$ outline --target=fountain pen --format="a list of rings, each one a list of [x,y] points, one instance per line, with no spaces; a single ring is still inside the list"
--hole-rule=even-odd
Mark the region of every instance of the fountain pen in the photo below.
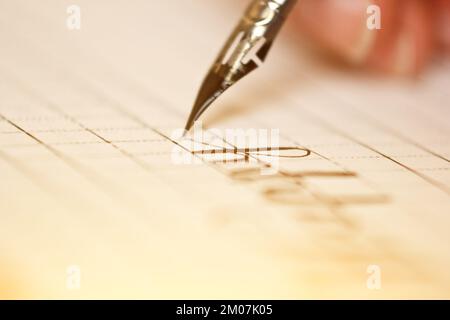
[[[211,104],[224,92],[234,84],[260,66],[264,61],[272,45],[287,17],[294,6],[297,0],[252,0],[243,17],[225,44],[209,71],[202,84],[185,127],[185,132],[189,131],[193,125]]]

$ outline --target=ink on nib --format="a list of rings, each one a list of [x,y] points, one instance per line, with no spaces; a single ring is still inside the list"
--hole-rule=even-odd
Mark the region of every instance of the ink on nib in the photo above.
[[[177,307],[176,315],[201,315],[206,318],[209,314],[211,310],[211,307],[193,307],[187,306],[186,304],[182,304],[184,305],[182,306]]]
[[[222,77],[218,75],[212,70],[207,76],[204,81],[199,91],[193,107],[185,127],[185,132],[190,130],[194,124],[212,103],[226,90],[227,86],[225,85]]]
[[[205,100],[201,100],[197,99],[193,107],[185,126],[185,131],[187,132],[191,129],[194,124],[206,110],[220,94],[220,91],[218,91],[215,93],[207,99]]]
[[[201,114],[200,112],[203,108],[204,111],[209,105],[208,103],[208,105],[204,103],[198,103],[198,101],[197,100],[193,107],[190,114],[185,126],[185,134],[190,131],[190,130],[193,126],[195,122],[196,121],[197,121]]]

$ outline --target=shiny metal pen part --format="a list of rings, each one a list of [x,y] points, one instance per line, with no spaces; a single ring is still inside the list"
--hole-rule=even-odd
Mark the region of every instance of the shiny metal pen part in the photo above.
[[[192,110],[185,127],[185,131],[189,131],[193,124],[220,95],[242,78],[257,68],[264,62],[269,51],[285,20],[295,4],[297,0],[253,0],[240,22],[224,46],[203,82],[198,94]]]

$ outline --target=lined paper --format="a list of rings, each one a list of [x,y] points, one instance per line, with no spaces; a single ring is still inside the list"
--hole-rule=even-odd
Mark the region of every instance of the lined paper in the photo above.
[[[280,159],[280,173],[266,177],[257,173],[262,159],[249,163],[212,162],[203,153],[196,154],[198,165],[175,165],[171,155],[178,142],[172,138],[172,131],[183,126],[202,76],[242,10],[242,5],[220,4],[205,1],[138,2],[78,1],[83,14],[81,31],[69,31],[66,27],[68,1],[19,1],[0,3],[0,170],[2,179],[0,195],[0,297],[5,298],[448,298],[450,287],[449,221],[450,203],[449,76],[449,63],[440,60],[418,80],[378,79],[372,76],[345,72],[325,64],[301,48],[287,30],[264,67],[218,101],[203,122],[207,128],[280,129],[280,145],[297,150],[303,156]],[[69,266],[78,266],[82,275],[79,289],[67,288]],[[378,266],[381,272],[381,289],[369,289],[370,266]]]

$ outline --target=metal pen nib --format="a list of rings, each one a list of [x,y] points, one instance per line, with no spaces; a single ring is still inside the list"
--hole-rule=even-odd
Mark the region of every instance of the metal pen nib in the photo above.
[[[246,11],[244,16],[226,43],[204,80],[200,89],[185,127],[185,131],[189,131],[193,125],[212,103],[224,92],[242,78],[260,66],[264,61],[273,43],[289,13],[292,9],[297,0],[253,0]]]

